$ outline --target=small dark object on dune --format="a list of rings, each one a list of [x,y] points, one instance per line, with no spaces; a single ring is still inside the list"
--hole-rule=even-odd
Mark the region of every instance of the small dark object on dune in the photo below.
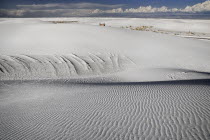
[[[106,26],[105,23],[99,23],[99,26]]]

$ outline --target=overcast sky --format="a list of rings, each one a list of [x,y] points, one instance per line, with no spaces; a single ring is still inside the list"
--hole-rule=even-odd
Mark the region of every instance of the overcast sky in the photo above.
[[[144,13],[167,12],[201,12],[210,11],[210,1],[202,0],[0,0],[0,16],[3,17],[11,16],[12,17],[31,17],[64,16],[87,16],[96,14],[107,13]]]

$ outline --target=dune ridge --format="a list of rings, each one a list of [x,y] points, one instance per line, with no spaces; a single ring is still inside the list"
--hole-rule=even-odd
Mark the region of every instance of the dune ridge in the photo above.
[[[57,80],[61,79],[69,81],[75,80],[79,83],[82,81],[86,81],[87,83],[100,82],[115,81],[116,82],[120,81],[123,82],[141,82],[160,81],[164,81],[194,79],[210,79],[210,73],[207,71],[201,69],[197,70],[182,68],[171,68],[166,66],[161,68],[155,67],[139,67],[136,62],[127,56],[122,54],[112,53],[98,53],[79,54],[71,53],[73,54],[57,55],[24,55],[26,54],[18,55],[0,55],[0,81],[9,80],[39,80]]]

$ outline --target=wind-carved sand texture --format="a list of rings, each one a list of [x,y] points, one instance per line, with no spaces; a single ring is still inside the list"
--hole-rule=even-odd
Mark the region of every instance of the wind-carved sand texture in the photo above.
[[[150,139],[196,140],[200,139],[205,140],[210,139],[210,84],[210,80],[202,81],[189,81],[165,82],[143,83],[128,83],[76,84],[69,82],[58,81],[54,82],[47,81],[43,82],[22,82],[18,81],[8,82],[1,82],[0,89],[2,91],[0,95],[0,116],[1,120],[0,127],[0,139],[35,139],[39,140],[46,139],[60,139],[98,140],[106,140],[110,139],[123,140],[152,140]]]
[[[28,80],[32,79],[32,80],[55,79],[70,79],[75,77],[79,78],[81,76],[95,76],[108,73],[112,73],[122,71],[127,65],[132,64],[130,59],[123,55],[119,54],[109,54],[103,53],[105,54],[90,54],[83,56],[74,54],[62,55],[16,55],[10,56],[4,55],[0,55],[0,80]]]

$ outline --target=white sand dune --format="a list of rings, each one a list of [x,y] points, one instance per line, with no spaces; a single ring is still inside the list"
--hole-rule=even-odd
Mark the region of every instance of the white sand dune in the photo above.
[[[201,33],[210,33],[210,31],[209,27],[210,21],[208,20],[200,20],[194,19],[196,20],[184,19],[160,19],[142,18],[40,18],[41,21],[77,21],[78,23],[92,25],[97,25],[100,23],[106,23],[107,26],[117,27],[126,26],[153,26],[156,28],[164,30],[180,31],[187,32],[189,31]]]
[[[209,21],[193,20],[127,19],[90,18],[32,19],[23,19],[0,19],[0,139],[6,140],[21,139],[30,139],[93,140],[105,140],[109,139],[130,140],[172,139],[179,140],[210,139],[210,46],[210,41],[179,37],[173,35],[143,31],[130,30],[118,27],[131,25],[135,26],[153,26],[157,29],[166,32],[188,32],[189,29],[202,37],[209,36]],[[56,24],[48,21],[59,21],[80,21]],[[101,27],[97,24],[105,22],[109,26]]]
[[[105,140],[109,139],[134,140],[144,139],[148,140],[155,139],[175,139],[179,140],[183,139],[198,140],[196,139],[208,140],[210,137],[210,98],[209,94],[210,89],[209,85],[210,81],[193,81],[149,83],[130,83],[76,84],[62,81],[48,82],[22,82],[15,81],[11,82],[1,82],[0,90],[4,92],[0,94],[0,117],[1,121],[0,126],[0,139],[69,139],[92,140]]]
[[[210,24],[210,20],[199,20],[179,19],[165,19],[137,18],[130,18],[132,19],[126,18],[42,18],[39,20],[44,21],[77,21],[78,24],[96,25],[97,26],[101,23],[105,23],[107,27],[108,25],[109,27],[126,28],[133,28],[145,26],[148,27],[151,27],[146,30],[149,31],[159,33],[167,34],[184,37],[206,40],[210,40],[210,27],[209,29]]]
[[[193,79],[209,79],[210,63],[208,60],[210,59],[210,51],[209,42],[191,39],[187,39],[170,35],[158,34],[151,32],[142,32],[122,29],[118,28],[104,27],[82,24],[73,23],[71,24],[56,24],[45,21],[39,21],[39,19],[3,19],[0,23],[0,28],[1,32],[0,37],[0,50],[1,54],[0,59],[0,80],[25,79],[71,79],[72,74],[68,74],[73,65],[66,63],[72,63],[72,60],[69,61],[62,57],[68,56],[79,64],[81,64],[80,71],[84,71],[88,64],[90,69],[94,69],[91,73],[90,71],[78,73],[78,78],[85,76],[100,76],[104,77],[109,76],[115,72],[114,76],[123,81],[159,81],[170,80]],[[99,57],[101,56],[105,63],[101,63],[99,58],[91,58],[94,56]],[[80,57],[72,57],[72,54]],[[58,74],[55,75],[55,70]]]

